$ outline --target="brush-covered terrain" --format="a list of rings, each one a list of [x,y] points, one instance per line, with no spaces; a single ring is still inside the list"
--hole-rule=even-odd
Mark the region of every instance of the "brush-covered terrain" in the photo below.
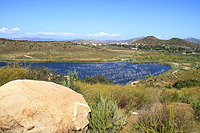
[[[103,43],[99,42],[96,44],[85,41],[89,43],[83,44],[79,44],[75,42],[65,41],[38,41],[16,40],[12,40],[8,39],[0,38],[0,60],[4,60],[9,61],[9,60],[28,61],[55,61],[53,62],[62,61],[74,61],[78,62],[87,61],[97,61],[101,62],[112,61],[117,61],[124,60],[124,58],[131,58],[136,55],[148,54],[153,55],[159,55],[162,53],[155,53],[158,52],[165,52],[169,54],[173,53],[186,54],[194,54],[199,56],[200,50],[200,44],[191,42],[181,39],[177,38],[173,38],[168,40],[161,40],[155,37],[151,36],[146,37],[138,40],[132,40],[134,41],[127,44],[121,43],[117,44],[113,43]],[[152,54],[153,50],[155,52]]]
[[[172,38],[168,40],[161,40],[153,36],[148,36],[144,38],[133,42],[133,44],[141,44],[148,45],[161,46],[172,47],[179,48],[177,47],[186,48],[196,48],[200,47],[200,44],[196,43],[195,43],[181,39],[177,38]]]
[[[30,41],[22,40],[24,41],[16,40],[0,39],[0,60],[13,60],[40,61],[108,61],[119,60],[121,57],[126,56],[132,56],[132,51],[128,50],[120,49],[111,49],[104,47],[97,47],[87,44],[89,45],[77,45],[76,43],[70,42],[54,42],[46,41],[42,42]]]
[[[65,75],[57,74],[52,74],[52,72],[46,68],[42,67],[36,67],[32,69],[28,67],[24,68],[20,67],[20,63],[8,63],[7,66],[0,68],[0,86],[12,80],[19,79],[31,79],[49,81],[54,82],[69,87],[75,91],[82,94],[87,101],[92,111],[89,117],[89,132],[158,132],[163,133],[186,132],[200,132],[200,58],[199,53],[191,53],[183,54],[182,52],[166,51],[146,51],[140,50],[138,51],[119,46],[102,46],[96,47],[89,45],[79,45],[69,42],[39,42],[17,41],[7,40],[1,39],[0,48],[0,56],[1,60],[16,60],[20,61],[24,60],[29,61],[58,61],[71,61],[100,61],[123,60],[128,60],[133,63],[156,62],[163,64],[168,64],[173,68],[167,72],[155,77],[150,74],[146,78],[134,83],[125,85],[116,85],[102,75],[97,77],[87,77],[85,80],[78,77],[76,72],[70,72],[67,77]],[[49,51],[48,54],[44,52]]]

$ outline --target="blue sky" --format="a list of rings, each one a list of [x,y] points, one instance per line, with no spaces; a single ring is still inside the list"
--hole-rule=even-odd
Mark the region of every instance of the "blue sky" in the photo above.
[[[167,39],[173,37],[177,37],[181,38],[190,37],[200,38],[200,0],[0,0],[0,37],[12,38],[27,37],[57,38],[64,39],[98,39],[102,40],[107,39],[128,39],[143,36],[152,35],[162,39]]]

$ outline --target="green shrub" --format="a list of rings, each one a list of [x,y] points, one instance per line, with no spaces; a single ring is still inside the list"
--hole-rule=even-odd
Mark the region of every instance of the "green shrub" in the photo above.
[[[31,69],[30,68],[30,67],[23,68],[19,63],[11,62],[9,62],[7,66],[3,67],[0,68],[0,86],[10,81],[20,79],[30,79],[34,80],[51,81],[60,84],[62,84],[67,81],[67,78],[65,76],[58,73],[52,74],[52,71],[49,70],[45,67],[36,66]]]
[[[165,133],[184,132],[191,132],[193,128],[193,114],[194,110],[192,108],[189,104],[179,103],[173,103],[170,105],[162,105],[156,108],[155,110],[145,111],[143,113],[139,114],[138,122],[133,124],[134,128],[139,131],[146,132],[156,132]]]
[[[106,79],[104,75],[99,75],[95,77],[87,76],[85,80],[86,83],[95,84],[99,83],[106,84],[112,84],[113,83],[111,79]]]
[[[53,74],[51,74],[48,80],[55,83],[65,86],[67,86],[67,77],[64,75],[57,73]]]
[[[1,68],[0,69],[0,86],[10,81],[19,79],[23,79],[23,76],[24,78],[27,74],[28,76],[29,71],[30,70],[26,68],[22,68],[18,67],[20,68],[8,67],[3,67]]]
[[[40,66],[36,66],[34,67],[31,69],[30,69],[28,74],[21,78],[23,78],[37,80],[49,81],[53,75],[52,74],[50,70],[47,70],[49,69],[43,66],[41,68]]]
[[[176,89],[186,88],[200,86],[200,80],[195,80],[191,79],[189,80],[185,80],[183,81],[181,80],[177,81],[174,85],[173,83],[173,87],[178,88]]]
[[[112,132],[116,132],[122,129],[122,128],[126,123],[126,118],[121,114],[120,110],[117,105],[115,101],[114,101],[109,98],[104,98],[100,95],[97,95],[93,100],[93,102],[89,103],[90,109],[91,107],[91,112],[89,120],[90,121],[89,126],[89,130],[92,132]]]
[[[184,88],[180,90],[183,92],[184,96],[184,102],[190,104],[194,110],[195,112],[196,119],[200,120],[200,87],[196,87],[192,88]]]
[[[184,101],[183,93],[181,91],[174,89],[165,89],[160,93],[160,97],[159,98],[162,103],[175,102],[179,102]]]
[[[63,86],[66,86],[73,90],[77,92],[80,92],[80,88],[79,87],[74,85],[74,82],[78,80],[79,80],[78,74],[75,70],[74,72],[70,71],[68,74],[67,82],[63,81],[63,83],[67,84]]]
[[[191,105],[193,108],[195,112],[196,119],[200,120],[200,99],[196,99],[196,98],[191,97],[188,99],[188,103],[191,104]]]

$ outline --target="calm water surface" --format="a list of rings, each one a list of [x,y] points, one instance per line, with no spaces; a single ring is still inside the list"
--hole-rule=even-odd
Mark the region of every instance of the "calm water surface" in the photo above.
[[[92,76],[93,77],[99,75],[103,75],[108,79],[112,79],[115,84],[125,84],[132,81],[145,78],[151,73],[151,75],[156,76],[171,69],[172,68],[168,65],[163,65],[155,63],[149,63],[135,64],[127,62],[119,62],[99,63],[77,63],[65,62],[51,63],[47,62],[49,63],[22,63],[23,65],[21,66],[29,66],[33,67],[37,65],[38,66],[44,66],[53,71],[54,72],[59,72],[59,73],[67,75],[69,71],[74,71],[75,69],[78,73],[79,77],[85,79],[87,75],[88,76]],[[4,62],[0,62],[0,67],[4,66],[8,63]]]

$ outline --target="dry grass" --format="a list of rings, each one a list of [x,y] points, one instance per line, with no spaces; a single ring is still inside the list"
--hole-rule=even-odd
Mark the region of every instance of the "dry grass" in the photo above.
[[[29,70],[30,69],[22,68],[9,68],[4,67],[0,68],[0,86],[10,81],[14,80],[19,79],[19,78],[21,75],[25,75],[28,74]]]
[[[88,101],[92,100],[91,97],[94,97],[100,93],[102,96],[110,98],[116,101],[119,107],[126,110],[127,111],[144,108],[148,108],[149,107],[158,99],[159,91],[160,90],[152,88],[148,88],[138,87],[139,86],[134,87],[130,85],[120,86],[122,85],[117,85],[97,84],[93,84],[93,85],[85,83],[79,82],[75,82],[74,85],[79,87],[81,92]]]
[[[93,103],[92,98],[99,94],[105,97],[110,98],[116,101],[118,105],[123,111],[127,112],[131,116],[127,119],[127,123],[120,132],[155,132],[153,131],[162,132],[196,132],[200,131],[199,124],[198,118],[199,114],[199,106],[198,105],[200,97],[200,91],[199,87],[193,88],[187,88],[179,90],[173,89],[165,89],[161,90],[156,88],[152,88],[140,86],[136,86],[134,87],[130,85],[120,86],[122,85],[93,84],[93,85],[80,82],[76,82],[75,85],[79,87],[81,92],[88,101]],[[138,112],[138,115],[132,115],[131,111]]]
[[[80,45],[75,45],[74,43],[68,42],[40,42],[24,41],[4,40],[0,40],[0,60],[17,60],[38,61],[109,61],[118,60],[125,57],[132,57],[133,51],[131,50],[124,49],[114,50],[104,47],[95,47]]]

